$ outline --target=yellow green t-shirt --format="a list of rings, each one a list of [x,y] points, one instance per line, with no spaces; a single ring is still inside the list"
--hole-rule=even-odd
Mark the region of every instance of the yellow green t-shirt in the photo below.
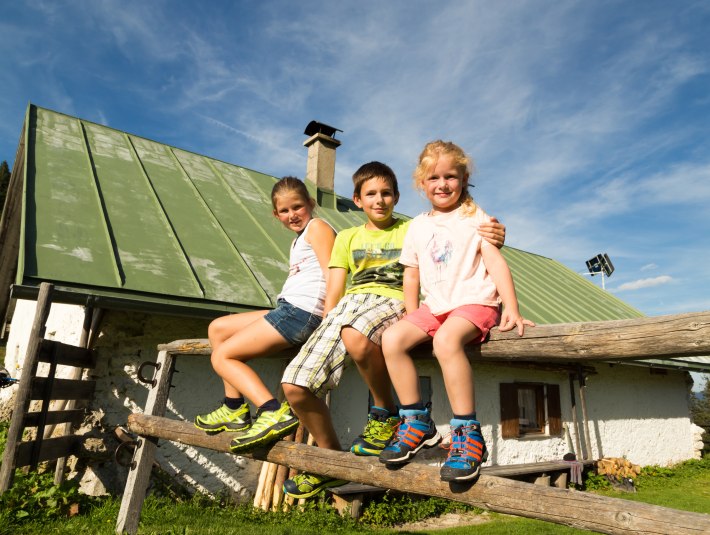
[[[409,221],[397,220],[395,224],[385,230],[369,230],[363,225],[346,229],[337,234],[328,267],[345,268],[350,274],[350,283],[346,293],[369,293],[403,300],[403,266],[398,263]]]

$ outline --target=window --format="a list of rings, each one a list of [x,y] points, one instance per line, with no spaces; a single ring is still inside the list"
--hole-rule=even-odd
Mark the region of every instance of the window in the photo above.
[[[503,438],[516,438],[527,435],[544,434],[551,436],[558,435],[562,432],[559,385],[553,384],[529,383],[501,383],[500,388],[501,421]]]

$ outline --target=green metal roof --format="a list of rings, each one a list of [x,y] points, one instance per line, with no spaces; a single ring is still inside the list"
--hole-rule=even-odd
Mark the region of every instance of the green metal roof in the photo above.
[[[61,300],[80,302],[90,295],[100,305],[200,315],[230,310],[271,307],[283,283],[288,266],[287,249],[293,237],[272,215],[270,191],[277,178],[56,112],[30,105],[26,116],[25,183],[22,230],[15,291],[17,297],[29,293],[43,281],[55,282]],[[554,260],[507,247],[502,250],[513,273],[523,315],[539,323],[553,323],[637,318],[642,314]],[[314,197],[327,199],[317,211],[338,229],[363,223],[363,216],[351,200],[314,190]]]
[[[277,178],[32,105],[26,115],[25,185],[22,232],[16,284],[33,287],[46,280],[56,283],[63,298],[71,300],[71,292],[120,301],[138,301],[149,308],[172,305],[220,310],[272,307],[288,270],[288,247],[294,236],[272,216],[270,191]],[[364,219],[351,200],[338,198],[337,208],[318,207],[319,214],[339,229],[361,223]]]
[[[548,324],[627,319],[645,316],[642,313],[558,262],[552,259],[504,246],[502,252],[512,272],[519,301],[520,310],[523,316],[540,324]]]

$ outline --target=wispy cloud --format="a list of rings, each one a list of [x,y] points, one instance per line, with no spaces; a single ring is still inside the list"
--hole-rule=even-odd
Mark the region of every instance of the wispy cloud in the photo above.
[[[634,281],[622,284],[613,290],[615,292],[633,291],[657,286],[667,284],[672,282],[673,278],[666,275],[658,276],[658,277],[641,279]]]
[[[418,154],[425,142],[440,137],[458,142],[477,161],[474,196],[486,211],[499,217],[508,227],[508,244],[559,260],[577,271],[584,271],[584,261],[599,252],[609,253],[617,269],[612,280],[631,303],[649,313],[703,304],[697,289],[710,287],[710,219],[705,214],[710,195],[708,76],[710,72],[709,6],[701,2],[645,1],[643,10],[629,3],[571,1],[553,4],[530,0],[512,2],[365,3],[326,3],[312,9],[283,0],[264,3],[211,2],[202,4],[103,0],[56,3],[30,0],[6,6],[1,23],[0,71],[8,72],[0,99],[3,117],[18,117],[0,124],[3,152],[14,155],[22,114],[28,100],[74,115],[268,173],[304,175],[306,163],[302,129],[313,118],[344,129],[337,154],[336,192],[350,196],[350,175],[362,162],[379,159],[393,166],[403,186],[398,210],[413,215],[426,208],[426,202],[408,184]],[[632,280],[653,266],[667,278]]]

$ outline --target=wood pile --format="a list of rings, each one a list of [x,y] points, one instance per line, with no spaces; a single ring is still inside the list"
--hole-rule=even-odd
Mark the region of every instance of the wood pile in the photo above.
[[[626,459],[622,458],[603,458],[597,462],[596,468],[599,475],[606,475],[621,480],[626,478],[635,479],[640,474],[641,468],[640,466],[632,463]]]

